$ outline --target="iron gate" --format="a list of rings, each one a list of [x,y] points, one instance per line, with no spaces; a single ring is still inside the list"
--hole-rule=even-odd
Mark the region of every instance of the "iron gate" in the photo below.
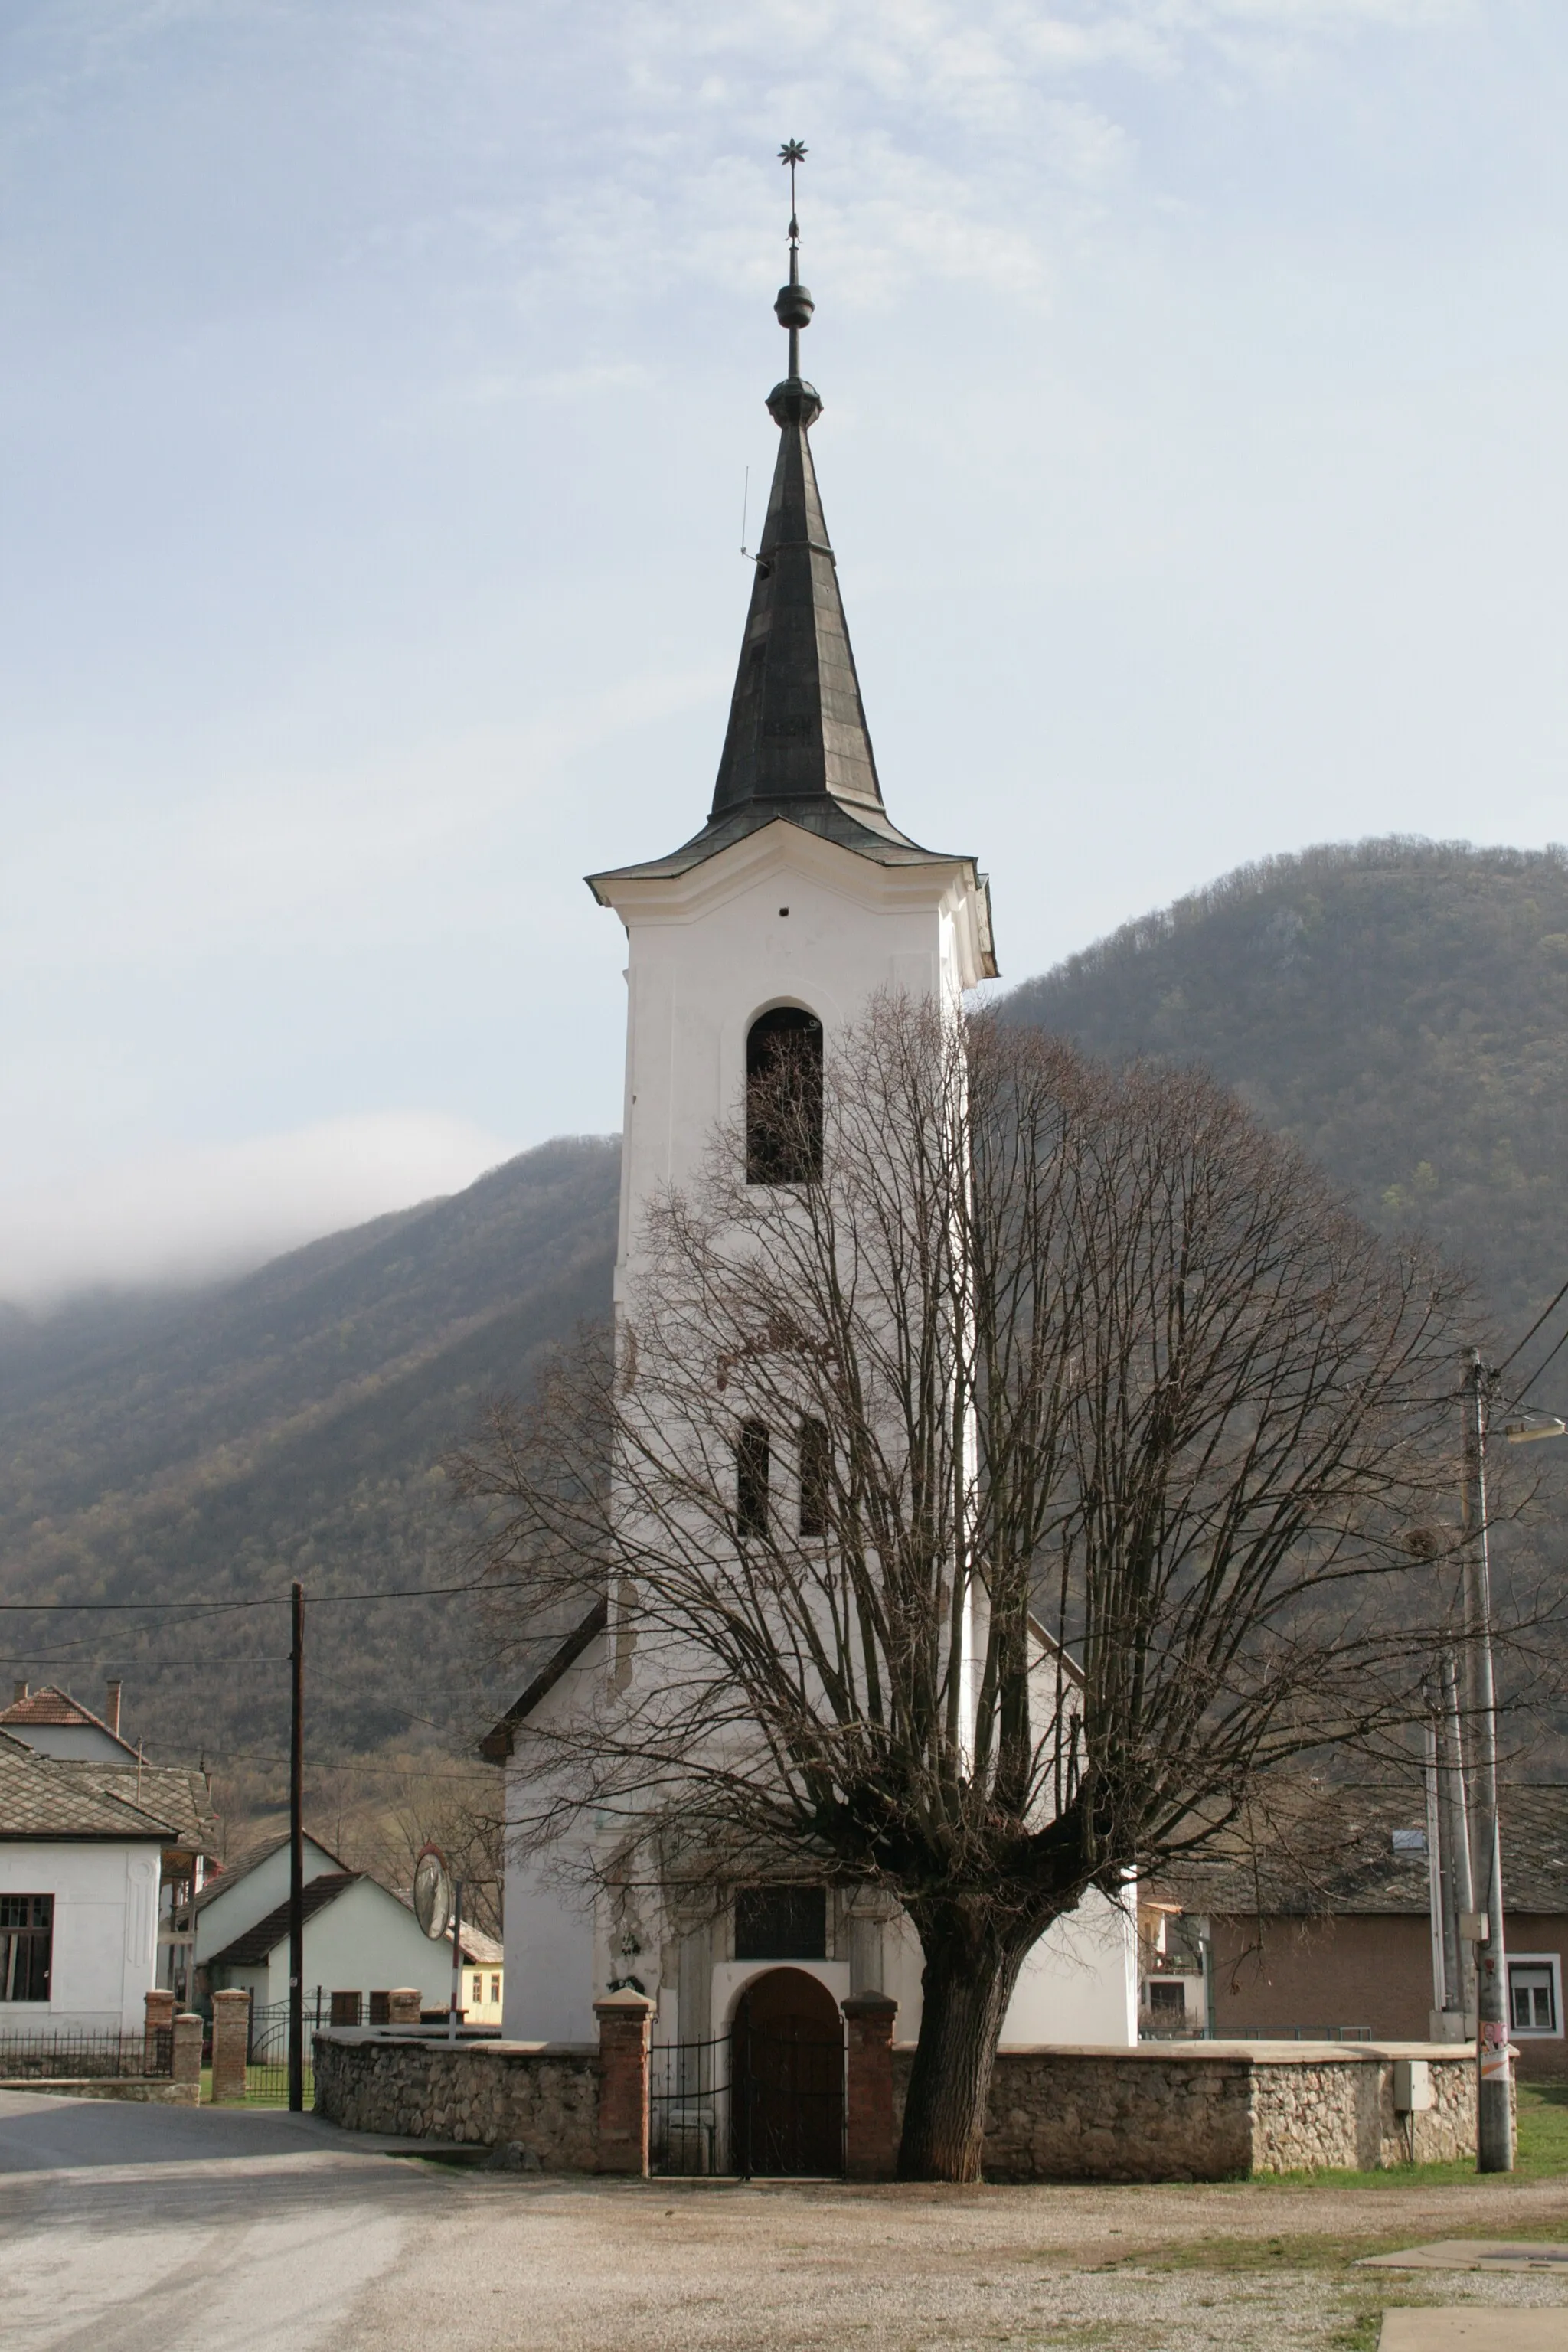
[[[742,2020],[729,2034],[703,2042],[655,2045],[650,2053],[650,2168],[665,2176],[841,2177],[845,2169],[846,2058],[842,2034],[805,2037],[771,2034]]]
[[[289,2002],[263,2005],[252,2003],[249,2013],[246,2078],[247,2103],[287,2106],[289,2102]],[[322,1992],[318,1987],[313,2000],[308,1995],[304,2005],[303,2101],[307,2111],[313,2107],[312,2034],[322,2026]]]

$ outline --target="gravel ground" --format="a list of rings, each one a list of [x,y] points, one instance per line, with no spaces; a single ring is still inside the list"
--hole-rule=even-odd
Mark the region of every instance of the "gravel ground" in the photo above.
[[[949,2352],[948,2347],[1118,2347],[1142,2352],[1234,2346],[1273,2352],[1366,2352],[1390,2304],[1543,2306],[1564,2300],[1564,2281],[1548,2277],[1356,2272],[1357,2255],[1447,2238],[1568,2237],[1568,2181],[1339,2190],[1266,2188],[915,2189],[567,2181],[461,2170],[387,2154],[306,2117],[136,2108],[0,2094],[0,2270],[7,2352]]]
[[[847,2344],[879,2352],[934,2352],[949,2347],[1118,2346],[1138,2352],[1184,2352],[1201,2347],[1327,2347],[1375,2339],[1375,2315],[1393,2303],[1544,2305],[1563,2299],[1560,2280],[1427,2273],[1409,2282],[1352,2271],[1356,2254],[1451,2234],[1568,2234],[1568,2189],[1296,2191],[1264,2189],[854,2190],[828,2188],[701,2189],[467,2181],[435,2241],[359,2300],[353,2344],[389,2352],[428,2330],[450,2352],[503,2346],[525,2352],[706,2352],[709,2347],[795,2352]]]

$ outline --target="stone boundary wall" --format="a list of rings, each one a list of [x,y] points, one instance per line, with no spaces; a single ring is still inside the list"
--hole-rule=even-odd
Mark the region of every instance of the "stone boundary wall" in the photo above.
[[[1302,2169],[1369,2168],[1465,2158],[1475,2147],[1474,2052],[1452,2045],[1197,2042],[1110,2049],[1046,2047],[1004,2051],[996,2058],[984,2147],[984,2175],[994,2181],[1086,2180],[1172,2182],[1225,2179]],[[528,2169],[585,2173],[629,2168],[601,2147],[601,2057],[594,2045],[457,2042],[381,2029],[318,2032],[314,2044],[317,2113],[344,2127],[395,2136],[489,2147],[518,2146]],[[1432,2105],[1409,2117],[1394,2109],[1394,2067],[1405,2058],[1426,2062]],[[893,2133],[901,2124],[913,2048],[890,2050]]]
[[[346,2128],[402,2137],[489,2146],[521,2145],[525,2163],[543,2170],[590,2173],[597,2169],[598,2052],[595,2045],[437,2041],[369,2030],[342,2029],[314,2035],[316,2113]]]
[[[1001,2181],[1093,2179],[1157,2182],[1221,2179],[1311,2168],[1367,2168],[1463,2158],[1475,2151],[1475,2054],[1449,2044],[1276,2044],[1215,2042],[1150,2045],[1124,2050],[1048,2047],[999,2053],[989,2103],[984,2164],[986,2178]],[[1407,2118],[1394,2110],[1394,2064],[1411,2057],[1427,2062],[1432,2106]],[[894,2105],[900,2126],[913,2047],[894,2049]]]

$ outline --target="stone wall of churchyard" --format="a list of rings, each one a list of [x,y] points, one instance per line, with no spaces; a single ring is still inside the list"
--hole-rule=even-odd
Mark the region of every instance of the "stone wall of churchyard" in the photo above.
[[[1454,2159],[1473,2151],[1475,2141],[1475,2063],[1472,2052],[1436,2045],[1260,2045],[1191,2042],[1115,2052],[1048,2048],[999,2053],[989,2102],[984,2162],[986,2178],[998,2180],[1081,2179],[1168,2181],[1223,2179],[1310,2168],[1365,2168]],[[1431,2107],[1410,2116],[1395,2111],[1395,2066],[1410,2056],[1426,2059]],[[894,2051],[894,2098],[900,2124],[913,2050]]]
[[[598,2051],[595,2045],[510,2045],[491,2042],[447,2043],[344,2030],[315,2036],[315,2112],[345,2128],[446,2142],[521,2147],[524,2161],[546,2171],[593,2172],[597,2168]]]
[[[1275,2044],[1195,2042],[1118,2050],[1055,2047],[1005,2051],[996,2060],[987,2119],[984,2168],[992,2180],[1204,2181],[1300,2169],[1388,2167],[1464,2158],[1475,2146],[1475,2063],[1468,2049],[1430,2044]],[[592,2046],[444,2041],[373,2030],[320,2033],[315,2040],[316,2111],[349,2129],[514,2150],[516,2162],[553,2173],[636,2169],[640,2158],[600,2144],[600,2053]],[[906,2045],[891,2051],[891,2116],[880,2143],[890,2149],[902,2117],[913,2051]],[[1425,2062],[1426,2106],[1410,2115],[1394,2106],[1398,2068],[1409,2059]]]

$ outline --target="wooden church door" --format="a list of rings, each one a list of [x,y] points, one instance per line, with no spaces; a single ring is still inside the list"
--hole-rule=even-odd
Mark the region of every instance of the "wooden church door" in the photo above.
[[[838,2176],[844,2169],[845,2042],[838,2005],[819,1980],[799,1969],[777,1968],[754,1979],[741,1997],[731,2031],[731,2084],[733,2169],[743,2176]]]

